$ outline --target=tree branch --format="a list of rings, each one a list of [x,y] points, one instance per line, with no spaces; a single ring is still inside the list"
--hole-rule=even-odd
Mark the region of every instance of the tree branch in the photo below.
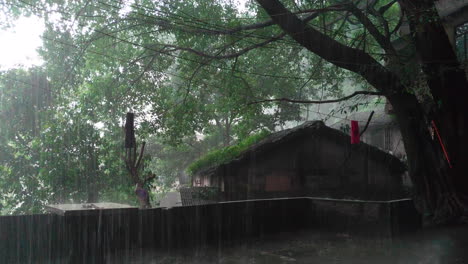
[[[153,54],[150,59],[150,60],[147,65],[146,65],[142,71],[136,78],[132,80],[130,84],[132,86],[140,80],[153,64],[156,58],[156,54]]]
[[[210,35],[232,35],[239,32],[244,31],[258,29],[263,28],[274,25],[274,22],[270,20],[258,23],[247,25],[245,25],[230,29],[213,29],[199,28],[197,27],[193,29],[177,26],[168,21],[164,19],[159,19],[150,21],[155,25],[156,25],[165,29],[173,29],[188,33],[196,33]]]
[[[362,136],[367,129],[373,116],[375,112],[373,111],[372,111],[368,118],[368,119],[364,128],[361,132],[360,135],[361,138]]]
[[[214,55],[190,48],[167,44],[161,44],[165,47],[172,48],[171,52],[179,50],[190,52],[199,56],[205,57],[211,59],[229,59],[236,58],[252,50],[266,45],[281,39],[286,35],[286,31],[282,33],[277,35],[271,38],[264,41],[242,49],[237,52],[229,54],[223,55]],[[326,8],[318,9],[312,9],[296,12],[297,13],[307,13],[316,12],[308,16],[303,19],[303,22],[306,23],[315,18],[322,12],[326,11],[335,10],[344,10],[344,4],[332,6]]]
[[[383,15],[389,8],[395,4],[398,0],[393,0],[387,4],[383,6],[378,9],[378,12]]]
[[[143,156],[146,142],[143,142],[142,145],[140,152],[140,155],[139,155],[137,163],[135,165],[135,169],[138,169],[140,166],[141,161]],[[136,147],[135,148],[136,150]]]
[[[307,25],[304,21],[302,21],[288,10],[277,0],[256,0],[276,23],[292,38],[301,45],[331,63],[339,67],[352,71],[361,75],[372,85],[381,92],[388,94],[403,91],[403,87],[397,75],[388,70],[380,64],[368,54],[361,50],[349,47],[339,42]]]
[[[291,103],[312,104],[320,104],[335,103],[347,100],[355,96],[360,95],[371,95],[382,96],[384,95],[380,92],[362,91],[357,91],[347,96],[341,98],[328,100],[299,100],[286,98],[264,99],[265,100],[254,101],[247,104],[249,105],[270,102],[287,102]]]
[[[153,174],[151,174],[147,177],[145,178],[143,182],[144,184],[150,181],[156,177],[156,175],[152,173]]]
[[[194,54],[199,56],[204,57],[211,59],[230,59],[238,57],[254,49],[261,47],[278,40],[282,38],[286,35],[286,33],[282,33],[280,34],[275,36],[267,40],[253,45],[240,50],[240,51],[234,53],[223,55],[214,55],[202,52],[191,48],[185,47],[181,47],[174,45],[166,44],[162,44],[166,47],[172,48],[171,52],[172,51],[175,51],[180,50],[190,52]]]
[[[374,7],[370,7],[372,8],[369,8],[369,13],[376,17],[380,22],[380,23],[384,29],[385,35],[384,35],[390,42],[390,34],[389,25],[387,21],[384,17],[383,14],[374,9]]]
[[[373,37],[386,52],[391,55],[395,55],[396,53],[393,46],[388,38],[379,32],[379,31],[366,15],[358,8],[353,4],[351,2],[348,6],[348,9],[361,23],[369,32]]]
[[[268,27],[276,24],[273,20],[269,20],[253,24],[247,25],[241,25],[241,26],[229,29],[215,29],[197,28],[191,29],[177,26],[173,24],[169,21],[165,19],[158,18],[157,20],[150,20],[151,23],[165,29],[173,29],[188,33],[198,33],[210,35],[232,35],[239,32],[244,31],[253,30]],[[344,4],[336,4],[328,7],[316,9],[310,9],[298,11],[292,14],[301,14],[312,13],[317,14],[325,12],[334,11],[342,11]],[[307,18],[303,19],[307,21]]]
[[[201,63],[200,63],[192,74],[190,78],[187,86],[186,93],[184,97],[183,104],[185,104],[187,98],[190,92],[191,82],[192,84],[193,79],[200,69],[204,66],[209,64],[214,58],[207,58]],[[220,54],[224,51],[230,46],[234,45],[235,43],[252,34],[253,33],[251,33],[242,38],[234,41],[232,42],[228,45],[226,45],[216,53],[217,54],[213,56],[221,56],[218,54]],[[237,63],[237,60],[238,56],[235,56],[235,63]]]
[[[331,11],[342,11],[346,10],[346,4],[337,4],[326,7],[314,9],[307,9],[291,13],[294,14],[294,15],[306,13],[321,13]]]

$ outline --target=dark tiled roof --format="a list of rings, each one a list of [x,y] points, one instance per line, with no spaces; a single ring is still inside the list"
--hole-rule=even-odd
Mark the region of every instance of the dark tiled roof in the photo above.
[[[248,149],[242,153],[235,159],[227,163],[223,164],[203,170],[197,173],[202,175],[211,174],[221,167],[239,162],[241,162],[246,159],[253,153],[256,155],[260,155],[263,153],[271,150],[277,146],[288,142],[299,137],[310,136],[314,136],[326,138],[345,145],[350,145],[350,136],[336,129],[326,126],[323,121],[307,121],[301,125],[274,133],[257,143],[253,145]],[[398,158],[371,145],[362,142],[353,146],[357,153],[369,151],[369,156],[373,159],[382,161],[388,164],[391,169],[400,172],[406,171],[406,167]]]

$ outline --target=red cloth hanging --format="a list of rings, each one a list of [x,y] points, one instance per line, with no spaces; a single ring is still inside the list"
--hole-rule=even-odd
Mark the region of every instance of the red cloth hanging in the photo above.
[[[452,168],[452,166],[446,149],[440,136],[439,132],[435,123],[433,119],[431,123],[432,125],[434,130],[436,135],[437,135],[439,142],[444,153],[444,154],[449,166],[449,168]]]
[[[351,121],[351,144],[356,144],[360,143],[360,137],[358,121],[352,120]]]

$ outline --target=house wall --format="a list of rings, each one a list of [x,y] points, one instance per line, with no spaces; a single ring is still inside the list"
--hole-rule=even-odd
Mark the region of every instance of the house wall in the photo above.
[[[322,140],[314,144],[310,143],[305,145],[315,145],[315,148],[310,148],[304,157],[303,176],[305,179],[306,190],[308,195],[321,195],[338,198],[384,199],[389,199],[401,197],[401,176],[390,172],[388,166],[385,162],[377,161],[372,156],[370,149],[359,150],[358,148],[366,147],[361,145],[343,145],[331,140]],[[309,161],[314,160],[318,162]]]
[[[366,143],[377,147],[388,152],[393,155],[400,159],[405,158],[406,154],[400,130],[396,124],[390,123],[384,126],[374,127],[369,127],[363,136],[362,141]]]
[[[369,151],[371,150],[362,149],[364,145],[356,145],[344,144],[340,141],[317,135],[313,137],[298,137],[293,141],[283,144],[279,144],[273,148],[258,154],[253,154],[241,162],[234,162],[223,166],[210,176],[219,180],[213,186],[220,187],[223,178],[224,184],[224,200],[234,200],[295,196],[322,196],[338,198],[378,199],[383,200],[403,197],[401,175],[391,173],[385,161],[376,161]]]
[[[298,172],[298,160],[300,148],[297,143],[292,143],[276,147],[260,154],[253,153],[250,157],[240,162],[234,162],[221,167],[213,174],[215,177],[224,179],[225,199],[230,200],[253,199],[253,198],[286,196],[287,195],[296,196],[301,193],[302,186]]]

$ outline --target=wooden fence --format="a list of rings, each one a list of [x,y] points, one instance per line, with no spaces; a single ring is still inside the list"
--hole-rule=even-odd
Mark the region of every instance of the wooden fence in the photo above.
[[[42,260],[51,263],[55,260],[74,260],[86,263],[102,263],[104,257],[116,252],[141,248],[168,249],[209,245],[228,245],[272,233],[305,229],[324,229],[342,232],[358,233],[363,235],[392,237],[401,233],[419,228],[421,224],[421,218],[414,208],[412,201],[408,199],[384,202],[375,202],[298,197],[291,198],[239,201],[193,206],[124,211],[113,214],[103,214],[97,209],[94,214],[63,216],[52,214],[10,216],[0,216],[0,263],[35,263]]]

